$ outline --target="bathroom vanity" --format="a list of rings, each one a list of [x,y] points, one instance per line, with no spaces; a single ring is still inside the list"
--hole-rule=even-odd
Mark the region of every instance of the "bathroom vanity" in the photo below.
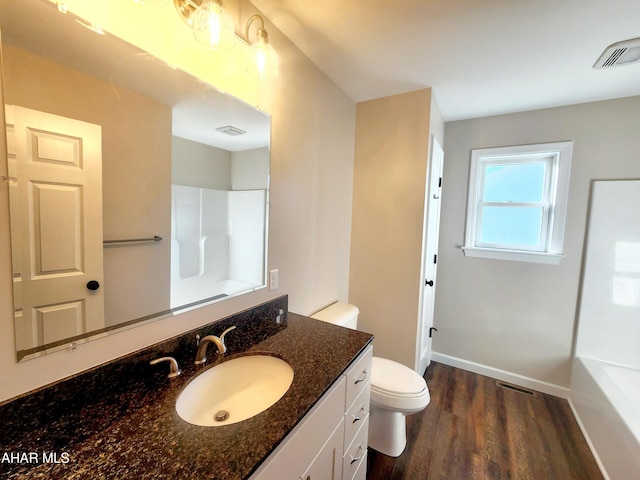
[[[251,478],[257,480],[299,478],[307,480],[324,479],[364,480],[366,476],[366,464],[371,365],[372,361],[372,346],[368,346],[358,357],[344,375],[338,379],[312,410]]]
[[[372,336],[287,312],[287,300],[285,296],[127,356],[0,405],[3,428],[0,432],[0,477],[5,478],[100,478],[119,479],[142,478],[218,479],[325,478],[365,478],[369,380]],[[227,359],[253,354],[272,355],[285,360],[295,372],[291,387],[279,401],[262,413],[238,423],[213,427],[192,425],[179,417],[175,408],[177,398],[188,383],[200,373]],[[233,324],[237,328],[226,336],[227,354],[219,359],[213,347],[209,349],[205,366],[195,366],[196,335],[219,334]],[[178,362],[183,374],[170,379],[168,362],[150,365],[150,360],[172,355]]]

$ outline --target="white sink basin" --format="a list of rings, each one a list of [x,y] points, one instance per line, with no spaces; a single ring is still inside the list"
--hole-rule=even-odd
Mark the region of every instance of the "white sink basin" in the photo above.
[[[293,371],[287,362],[276,357],[265,355],[249,355],[235,358],[220,364],[201,374],[188,384],[179,396],[176,405],[177,414],[187,422],[202,426],[217,426],[233,424],[245,420],[262,412],[278,401],[288,391],[293,379]]]

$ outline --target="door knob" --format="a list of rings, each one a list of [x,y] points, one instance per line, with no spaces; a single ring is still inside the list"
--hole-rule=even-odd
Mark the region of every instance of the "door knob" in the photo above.
[[[87,289],[94,291],[99,289],[100,287],[100,285],[98,281],[94,280],[90,280],[86,285]]]
[[[429,286],[433,287],[434,283],[434,281],[432,280],[428,280],[430,281],[425,280],[425,286]]]

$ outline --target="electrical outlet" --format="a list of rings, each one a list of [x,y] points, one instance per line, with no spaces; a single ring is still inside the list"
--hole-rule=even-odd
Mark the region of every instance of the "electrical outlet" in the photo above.
[[[269,272],[270,273],[269,280],[269,288],[270,290],[274,290],[278,289],[278,269],[274,269]]]

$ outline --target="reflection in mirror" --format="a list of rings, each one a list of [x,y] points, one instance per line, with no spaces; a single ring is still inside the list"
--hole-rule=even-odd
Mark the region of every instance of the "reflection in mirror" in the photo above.
[[[18,361],[72,346],[81,341],[265,286],[270,123],[268,116],[109,34],[100,35],[80,24],[73,15],[62,13],[48,0],[0,0],[4,94],[6,114],[16,341]]]

